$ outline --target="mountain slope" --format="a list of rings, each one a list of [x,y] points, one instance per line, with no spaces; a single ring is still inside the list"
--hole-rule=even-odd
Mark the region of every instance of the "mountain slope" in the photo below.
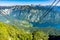
[[[26,40],[28,37],[28,40],[31,40],[32,38],[32,34],[30,33],[28,33],[22,29],[20,29],[14,26],[0,22],[0,40],[19,40],[23,39],[21,40]],[[24,39],[24,38],[25,38],[26,39]]]
[[[59,20],[60,20],[59,16],[60,17],[60,14],[58,10],[59,7],[58,6],[55,6],[48,15],[46,15],[46,17],[43,18],[43,20],[41,21],[41,16],[43,16],[43,14],[45,14],[46,10],[48,10],[50,6],[40,6],[38,5],[38,6],[36,5],[37,6],[23,5],[23,6],[20,5],[20,6],[18,5],[18,6],[12,6],[9,8],[8,6],[7,8],[5,7],[5,8],[3,7],[2,9],[0,9],[0,13],[2,14],[5,16],[10,20],[11,19],[15,20],[16,18],[17,20],[27,20],[31,22],[42,22],[43,24],[44,22],[59,23],[60,21]],[[4,9],[3,8],[4,8]]]
[[[33,39],[33,40],[39,40],[40,39],[48,40],[48,34],[45,34],[43,31],[36,31],[32,33],[32,32],[25,31],[24,29],[20,29],[20,28],[14,26],[9,24],[5,24],[6,23],[0,22],[0,40],[32,40]],[[35,37],[33,38],[33,36],[36,36],[36,38]],[[41,36],[42,34],[43,36]],[[38,37],[40,38],[38,39]],[[36,32],[36,33],[35,32]],[[35,34],[34,33],[35,33]],[[33,34],[34,34],[34,35]],[[36,35],[35,35],[36,34]],[[38,36],[39,35],[39,36]]]

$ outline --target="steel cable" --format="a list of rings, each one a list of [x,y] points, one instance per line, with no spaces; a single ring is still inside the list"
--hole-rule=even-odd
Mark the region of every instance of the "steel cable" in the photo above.
[[[42,21],[44,17],[45,19],[45,17],[54,7],[55,6],[60,2],[60,0],[56,2],[54,6],[50,7],[52,8],[50,9],[44,14],[43,15],[42,17],[41,15],[41,19]]]

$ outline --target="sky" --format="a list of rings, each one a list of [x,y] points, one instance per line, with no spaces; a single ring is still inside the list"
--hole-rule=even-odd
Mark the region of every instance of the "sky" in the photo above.
[[[17,5],[27,5],[30,4],[28,5],[33,4],[39,5],[37,4],[46,5],[51,5],[51,3],[55,0],[0,0],[0,6],[6,6]],[[58,3],[57,6],[60,6],[60,3]]]

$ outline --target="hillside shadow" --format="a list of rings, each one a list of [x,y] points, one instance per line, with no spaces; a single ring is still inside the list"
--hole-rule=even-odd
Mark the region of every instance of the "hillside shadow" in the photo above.
[[[49,40],[60,40],[60,36],[49,35]]]

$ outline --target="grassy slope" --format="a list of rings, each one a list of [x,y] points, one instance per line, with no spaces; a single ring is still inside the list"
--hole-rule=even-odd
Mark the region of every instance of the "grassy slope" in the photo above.
[[[40,39],[48,40],[48,35],[41,31],[36,31],[32,33],[30,32],[28,32],[23,29],[19,29],[19,28],[12,25],[6,24],[2,22],[0,22],[0,40],[42,40]],[[27,26],[27,25],[26,24],[26,26]]]

